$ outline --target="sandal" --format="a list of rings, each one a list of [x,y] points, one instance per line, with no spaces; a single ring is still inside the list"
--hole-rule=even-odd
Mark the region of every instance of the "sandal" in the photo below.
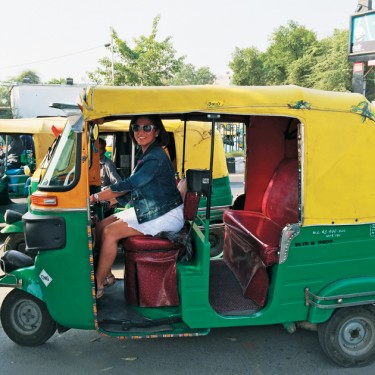
[[[112,274],[111,274],[105,278],[103,285],[105,287],[109,287],[115,284],[116,283],[116,279],[114,275]]]
[[[104,289],[106,288],[102,287],[104,288],[97,288],[96,299],[100,299],[104,294]]]

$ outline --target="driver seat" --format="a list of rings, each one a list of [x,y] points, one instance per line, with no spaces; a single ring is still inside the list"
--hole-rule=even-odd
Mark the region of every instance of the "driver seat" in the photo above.
[[[186,224],[182,230],[178,235],[178,240],[176,241],[159,236],[143,235],[132,236],[123,240],[122,244],[125,250],[125,270],[124,285],[126,301],[133,305],[144,307],[176,306],[180,304],[177,281],[177,260],[185,254],[190,235],[190,228],[196,216],[202,191],[201,184],[208,183],[208,180],[197,184],[194,180],[202,180],[208,171],[196,170],[188,170],[186,179],[187,191],[184,198],[184,216]]]

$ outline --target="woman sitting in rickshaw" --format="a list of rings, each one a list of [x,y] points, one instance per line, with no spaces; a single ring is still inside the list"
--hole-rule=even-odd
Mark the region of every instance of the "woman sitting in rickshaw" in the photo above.
[[[131,120],[130,137],[141,147],[141,153],[132,175],[120,182],[110,185],[108,189],[96,194],[91,195],[90,202],[108,201],[114,198],[121,200],[121,196],[130,193],[133,207],[113,214],[97,224],[96,231],[97,240],[96,245],[100,253],[98,266],[96,272],[97,298],[101,298],[104,293],[104,287],[115,284],[115,277],[110,271],[117,254],[117,245],[119,240],[130,236],[146,234],[153,235],[163,231],[172,232],[177,232],[181,230],[184,224],[183,209],[183,204],[181,196],[175,182],[175,171],[169,158],[162,147],[168,143],[168,135],[159,116],[136,116]]]

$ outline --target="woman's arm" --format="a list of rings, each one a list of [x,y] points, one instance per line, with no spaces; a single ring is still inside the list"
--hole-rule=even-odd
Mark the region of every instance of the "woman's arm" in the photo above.
[[[114,198],[116,198],[123,195],[127,193],[128,192],[121,192],[117,193],[110,190],[112,189],[107,189],[95,194],[92,194],[90,197],[90,203],[93,203],[101,201],[109,201]]]

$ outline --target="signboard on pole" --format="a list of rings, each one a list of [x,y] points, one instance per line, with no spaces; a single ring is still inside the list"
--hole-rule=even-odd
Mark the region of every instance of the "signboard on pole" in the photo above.
[[[375,59],[375,10],[363,13],[356,13],[350,17],[350,21],[349,52],[349,61],[355,62],[360,61],[367,61]]]

